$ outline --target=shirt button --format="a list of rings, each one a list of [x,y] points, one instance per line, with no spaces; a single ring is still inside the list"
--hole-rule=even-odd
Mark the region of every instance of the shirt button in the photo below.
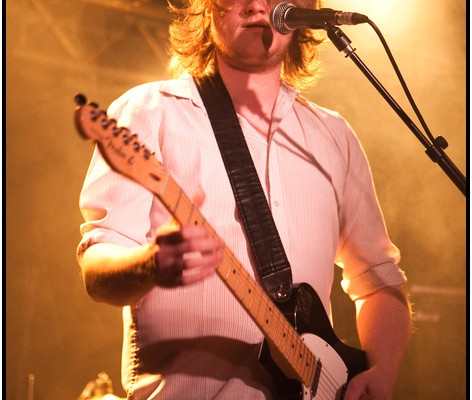
[[[279,207],[279,201],[275,200],[277,201],[274,201],[274,205],[277,207]]]

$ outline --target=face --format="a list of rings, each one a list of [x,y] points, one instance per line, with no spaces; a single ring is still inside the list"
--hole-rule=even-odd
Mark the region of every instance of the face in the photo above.
[[[212,11],[212,33],[217,55],[234,68],[245,71],[261,71],[273,68],[279,68],[292,39],[292,33],[285,35],[279,34],[272,29],[269,19],[270,11],[278,2],[277,0],[215,0]]]

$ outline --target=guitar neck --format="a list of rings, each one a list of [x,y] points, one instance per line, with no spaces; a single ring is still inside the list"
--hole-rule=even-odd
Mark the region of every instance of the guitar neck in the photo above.
[[[305,344],[298,334],[262,288],[249,274],[240,263],[229,248],[225,246],[223,252],[223,258],[216,271],[218,275],[263,333],[270,347],[272,357],[289,378],[296,379],[306,386],[310,387],[314,377],[316,365],[315,357]],[[154,192],[172,215],[181,225],[197,225],[204,226],[213,237],[218,237],[217,233],[171,176],[167,174],[166,179],[168,183],[160,186],[161,190],[158,193]]]
[[[140,184],[157,196],[174,218],[182,225],[197,225],[205,227],[214,238],[218,237],[214,228],[210,225],[166,169],[138,139],[136,134],[132,134],[128,129],[118,127],[115,120],[107,118],[106,113],[93,104],[81,104],[83,99],[79,99],[80,107],[76,110],[75,117],[76,126],[82,137],[95,141],[102,155],[110,167]],[[226,245],[223,250],[223,258],[216,271],[218,275],[263,333],[269,345],[271,356],[288,378],[295,379],[309,388],[315,375],[316,364],[314,356],[298,334],[260,286],[256,283]]]
[[[302,339],[264,290],[249,274],[233,254],[226,245],[223,250],[223,258],[216,270],[217,274],[259,328],[264,335],[270,351],[271,361],[276,363],[285,376],[278,369],[274,371],[281,377],[273,382],[283,381],[282,385],[286,387],[284,378],[294,379],[305,386],[305,395],[318,398],[316,391],[321,375],[321,359],[335,374],[330,373],[326,374],[329,386],[334,398],[338,398],[344,386],[339,386],[336,382],[345,382],[348,376],[364,371],[367,367],[365,355],[361,350],[349,349],[329,332],[327,336],[334,337],[329,344],[324,339],[312,334],[304,335]],[[108,118],[105,111],[101,110],[93,103],[86,104],[85,95],[76,95],[76,101],[79,106],[75,113],[75,125],[80,135],[95,142],[105,160],[112,169],[140,184],[156,196],[181,225],[196,225],[205,227],[212,237],[218,237],[214,228],[210,225],[166,169],[156,158],[152,152],[127,128],[117,126],[116,120]],[[310,286],[309,296],[320,306],[311,308],[311,313],[316,313],[318,309],[324,311],[320,300]],[[345,362],[330,344],[341,348],[349,361],[347,372]],[[315,319],[326,319],[326,315],[317,315]],[[295,296],[289,302],[298,301],[299,297]],[[316,348],[317,358],[312,352]],[[261,352],[266,353],[265,345]],[[301,284],[296,290],[300,291]]]

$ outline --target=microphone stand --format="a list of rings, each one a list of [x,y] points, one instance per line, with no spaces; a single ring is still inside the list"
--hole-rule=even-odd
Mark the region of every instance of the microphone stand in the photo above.
[[[448,145],[447,141],[443,137],[439,136],[431,143],[418,128],[371,72],[356,54],[354,49],[350,45],[351,41],[338,26],[328,25],[324,27],[327,32],[329,38],[340,52],[344,52],[358,67],[392,108],[424,146],[426,148],[425,152],[433,162],[437,163],[463,194],[467,196],[467,183],[465,177],[448,156],[444,152]]]

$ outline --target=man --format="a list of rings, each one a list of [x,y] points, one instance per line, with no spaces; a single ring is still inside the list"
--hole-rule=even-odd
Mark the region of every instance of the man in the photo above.
[[[85,220],[81,228],[83,238],[77,252],[87,291],[97,301],[123,307],[124,334],[122,379],[129,399],[275,399],[273,380],[258,363],[262,333],[214,272],[221,261],[224,246],[228,247],[254,278],[254,265],[228,180],[208,117],[192,77],[185,75],[178,79],[142,85],[129,91],[110,106],[108,114],[138,134],[193,201],[222,239],[215,238],[202,226],[180,226],[173,222],[158,200],[146,189],[110,170],[98,152],[94,153],[81,196],[81,207]],[[269,25],[269,11],[276,4],[265,0],[191,0],[188,9],[174,10],[184,16],[171,25],[171,70],[177,75],[184,71],[197,78],[218,72],[229,92],[291,266],[294,282],[308,282],[316,290],[328,315],[330,311],[329,295],[332,283],[334,261],[343,267],[343,288],[356,303],[359,337],[370,367],[350,380],[345,396],[346,400],[371,399],[391,399],[397,374],[410,332],[410,310],[404,287],[405,276],[398,266],[399,252],[388,238],[364,154],[353,132],[340,116],[302,99],[294,89],[302,89],[313,82],[318,67],[317,50],[319,43],[312,31],[303,29],[284,36],[274,32]]]

